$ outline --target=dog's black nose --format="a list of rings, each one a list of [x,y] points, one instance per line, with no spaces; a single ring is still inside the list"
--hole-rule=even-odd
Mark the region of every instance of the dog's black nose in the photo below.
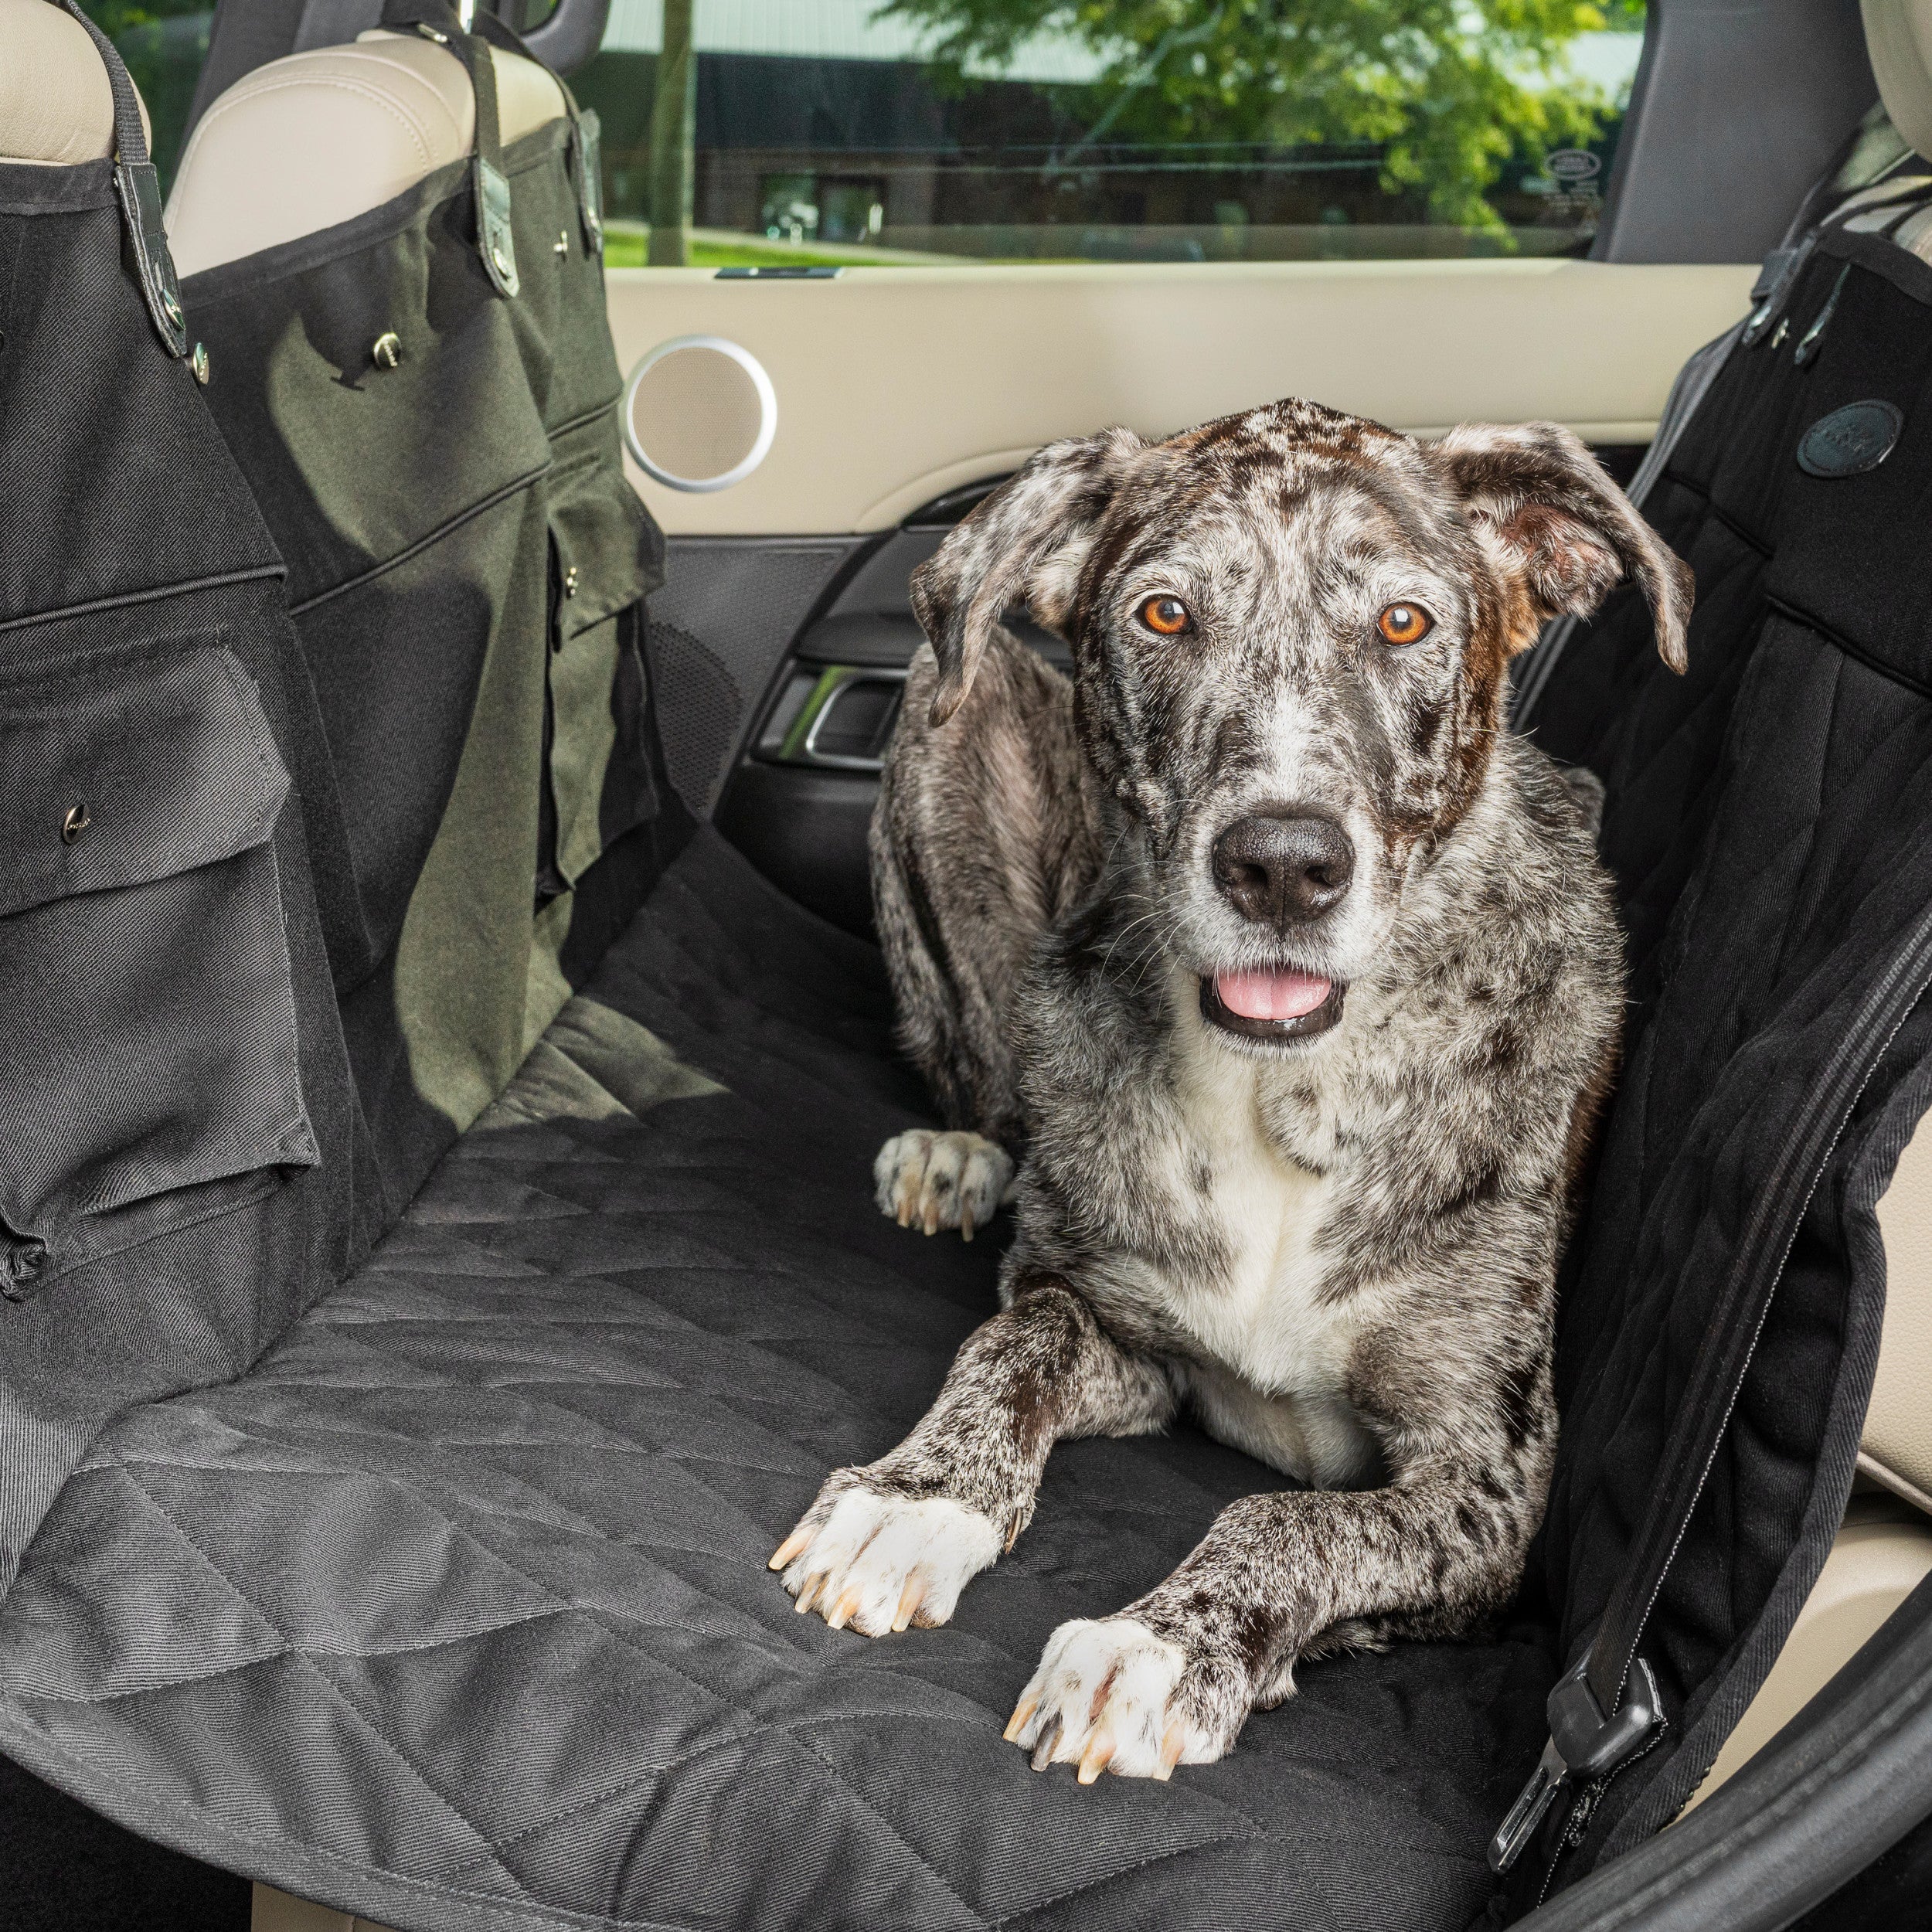
[[[1355,862],[1352,845],[1341,825],[1325,816],[1257,815],[1238,819],[1226,828],[1214,842],[1213,871],[1222,893],[1247,919],[1276,925],[1312,920],[1328,911],[1344,896],[1351,882]]]

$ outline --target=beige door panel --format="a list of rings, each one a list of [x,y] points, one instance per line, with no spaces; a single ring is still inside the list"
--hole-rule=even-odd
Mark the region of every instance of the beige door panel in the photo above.
[[[709,495],[676,492],[631,471],[645,500],[672,535],[810,534],[884,529],[937,494],[1005,471],[1046,440],[1119,422],[1158,435],[1288,393],[1301,394],[1419,434],[1439,433],[1461,420],[1555,419],[1600,443],[1648,441],[1679,366],[1743,313],[1755,270],[1740,265],[1621,265],[1565,260],[1493,259],[1381,262],[854,269],[828,281],[719,279],[710,270],[613,270],[607,277],[612,332],[627,372],[653,347],[679,336],[720,337],[748,349],[769,374],[777,399],[776,431],[764,461],[743,481]]]

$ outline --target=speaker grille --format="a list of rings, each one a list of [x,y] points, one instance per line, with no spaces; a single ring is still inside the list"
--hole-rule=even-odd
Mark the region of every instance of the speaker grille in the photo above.
[[[625,437],[634,456],[656,480],[675,489],[705,491],[725,488],[748,475],[763,458],[775,429],[776,401],[768,377],[755,358],[736,344],[715,338],[684,338],[658,345],[642,359],[631,376],[624,409]]]

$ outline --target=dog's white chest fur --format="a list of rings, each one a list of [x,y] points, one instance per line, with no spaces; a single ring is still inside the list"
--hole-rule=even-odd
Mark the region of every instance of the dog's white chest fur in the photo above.
[[[1353,1486],[1374,1480],[1379,1452],[1347,1400],[1343,1387],[1357,1325],[1348,1308],[1325,1302],[1320,1292],[1324,1267],[1315,1237],[1333,1206],[1336,1180],[1313,1173],[1272,1142],[1263,1121],[1257,1081],[1264,1063],[1219,1045],[1196,1021],[1179,1029],[1176,1087],[1189,1171],[1183,1182],[1210,1216],[1232,1263],[1217,1280],[1171,1278],[1165,1284],[1170,1313],[1213,1361],[1189,1362],[1182,1374],[1196,1410],[1209,1432],[1293,1475],[1324,1487]]]

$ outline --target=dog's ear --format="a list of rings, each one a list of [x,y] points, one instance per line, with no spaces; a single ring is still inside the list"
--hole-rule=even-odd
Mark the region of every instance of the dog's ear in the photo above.
[[[1510,641],[1512,651],[1527,646],[1543,621],[1560,613],[1590,614],[1615,584],[1628,577],[1638,583],[1650,606],[1659,655],[1674,672],[1686,669],[1686,633],[1694,594],[1694,573],[1658,537],[1573,433],[1554,423],[1534,423],[1516,427],[1463,426],[1442,439],[1434,451],[1464,500],[1479,537],[1527,594],[1529,621]]]
[[[1130,430],[1116,428],[1092,437],[1068,439],[1046,446],[972,511],[911,577],[912,606],[935,651],[940,672],[929,714],[934,727],[943,724],[956,712],[971,686],[992,629],[1007,607],[1022,602],[1041,624],[1056,630],[1070,612],[1080,574],[1101,519],[1145,444]]]

